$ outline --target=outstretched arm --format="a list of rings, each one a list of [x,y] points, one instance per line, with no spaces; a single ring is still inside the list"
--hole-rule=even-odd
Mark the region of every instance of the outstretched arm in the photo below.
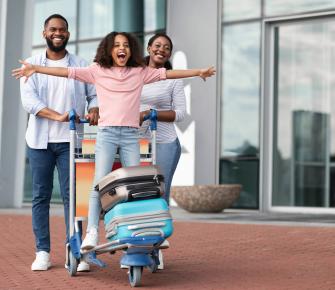
[[[167,70],[166,73],[167,79],[187,78],[190,77],[198,76],[202,78],[205,81],[207,77],[210,77],[214,75],[216,71],[214,67],[210,67],[206,69],[198,69],[178,70]]]
[[[26,77],[25,81],[27,81],[29,77],[35,73],[39,73],[56,76],[63,77],[68,77],[68,70],[67,68],[59,67],[47,67],[43,66],[33,65],[25,61],[20,60],[19,62],[23,65],[21,68],[19,68],[12,70],[12,76],[13,76],[17,79],[21,78],[22,77]]]

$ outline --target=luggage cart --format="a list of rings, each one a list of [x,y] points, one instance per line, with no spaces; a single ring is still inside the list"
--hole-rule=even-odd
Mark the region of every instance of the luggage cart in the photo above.
[[[67,267],[70,276],[75,276],[77,271],[77,267],[82,255],[80,251],[82,231],[82,221],[86,219],[87,213],[88,195],[92,187],[94,172],[94,152],[93,150],[95,138],[95,134],[89,134],[80,136],[76,130],[76,122],[78,122],[75,111],[72,110],[69,115],[70,123],[70,183],[69,228],[70,240],[66,247]],[[99,245],[93,249],[85,252],[84,254],[88,256],[88,261],[104,267],[104,263],[96,258],[97,255],[109,252],[113,253],[119,250],[124,250],[124,254],[119,263],[129,265],[128,275],[131,286],[135,287],[140,285],[142,272],[144,267],[148,267],[151,272],[155,272],[159,263],[158,254],[158,250],[164,246],[161,246],[166,237],[162,236],[147,236],[124,238],[112,241]],[[141,148],[141,165],[156,164],[156,140],[157,112],[152,110],[143,120],[150,120],[150,128],[152,132],[151,155],[149,153],[149,142],[142,141]],[[86,200],[80,200],[76,194],[81,185],[79,180],[84,172],[92,177],[84,181],[86,189]],[[114,164],[113,170],[122,166],[116,157]],[[78,202],[87,207],[85,208],[78,208]],[[80,146],[75,145],[83,145],[81,152],[77,150]],[[78,123],[87,123],[87,121],[81,119]]]

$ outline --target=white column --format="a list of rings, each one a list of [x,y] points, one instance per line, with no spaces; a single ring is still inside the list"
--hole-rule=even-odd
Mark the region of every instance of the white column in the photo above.
[[[217,93],[217,78],[213,77],[204,82],[200,78],[188,79],[184,80],[188,104],[189,114],[185,121],[178,125],[180,139],[184,152],[178,165],[173,184],[188,185],[193,182],[195,184],[212,184],[218,182],[218,144],[219,140],[218,131],[219,126],[217,110],[220,106],[219,97]],[[218,71],[220,69],[218,60],[219,52],[218,47],[221,47],[219,43],[219,34],[220,20],[218,14],[219,0],[179,0],[177,1],[167,1],[167,34],[171,37],[174,44],[174,53],[173,64],[175,68],[201,68],[214,65]]]
[[[32,22],[33,0],[0,0],[0,67],[0,170],[0,208],[22,206],[25,159],[25,131],[27,119],[27,114],[23,111],[20,98],[19,82],[11,76],[11,70],[19,65],[18,59],[25,58],[30,55],[31,49]]]

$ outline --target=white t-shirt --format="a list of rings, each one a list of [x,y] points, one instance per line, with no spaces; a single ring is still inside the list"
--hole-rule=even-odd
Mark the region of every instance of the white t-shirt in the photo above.
[[[70,111],[72,107],[72,101],[68,89],[68,84],[69,80],[67,78],[51,76],[48,75],[47,98],[47,107],[61,114],[65,112]],[[50,120],[48,120],[49,126],[48,142],[53,143],[68,142],[70,141],[69,130],[69,122],[61,122]],[[46,66],[51,67],[67,67],[67,55],[63,59],[57,60],[53,60],[47,59]]]

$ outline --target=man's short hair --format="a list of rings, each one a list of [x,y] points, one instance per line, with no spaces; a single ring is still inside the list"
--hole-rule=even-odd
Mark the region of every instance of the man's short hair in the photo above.
[[[44,22],[44,29],[47,26],[49,21],[54,18],[58,18],[63,20],[66,24],[66,28],[68,29],[68,23],[66,19],[66,18],[59,14],[53,14],[49,16]]]

